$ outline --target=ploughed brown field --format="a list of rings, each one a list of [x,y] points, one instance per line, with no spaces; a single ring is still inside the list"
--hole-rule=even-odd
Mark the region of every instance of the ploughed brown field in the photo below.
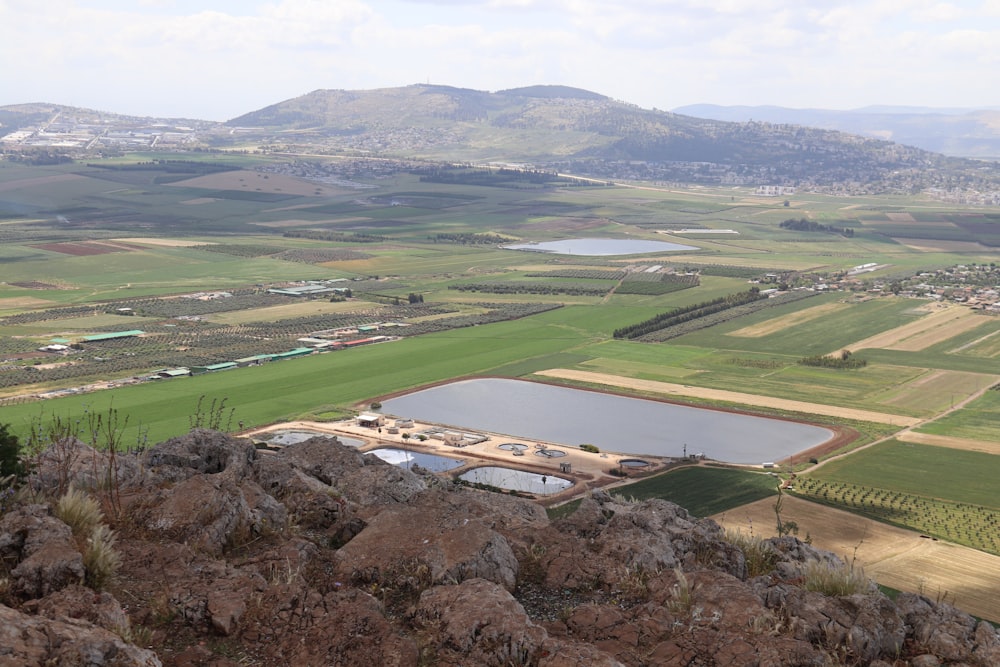
[[[122,243],[90,241],[91,242],[69,243],[58,243],[36,244],[30,247],[73,256],[87,256],[111,253],[114,252],[130,252],[138,248]]]

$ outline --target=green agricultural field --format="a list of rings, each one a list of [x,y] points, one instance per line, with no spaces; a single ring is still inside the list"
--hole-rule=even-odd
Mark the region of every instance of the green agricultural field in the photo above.
[[[198,376],[132,386],[40,402],[0,407],[0,423],[10,423],[14,432],[24,436],[34,420],[50,421],[53,414],[72,422],[85,411],[104,413],[112,407],[130,420],[124,442],[133,444],[143,433],[152,443],[186,432],[200,396],[223,401],[234,408],[233,425],[242,421],[247,428],[294,418],[320,405],[348,406],[380,396],[438,381],[475,374],[484,374],[511,363],[544,358],[580,344],[581,338],[572,332],[555,327],[517,321],[433,334],[384,344]]]
[[[992,319],[918,352],[878,349],[855,352],[869,364],[860,370],[840,370],[800,366],[802,357],[831,353],[914,320],[920,301],[883,297],[862,300],[848,293],[827,293],[760,311],[659,344],[612,340],[612,331],[670,310],[745,290],[748,281],[774,271],[831,272],[873,262],[886,267],[861,278],[873,282],[962,263],[995,261],[995,254],[951,242],[989,236],[983,209],[965,210],[917,196],[844,198],[801,192],[789,201],[757,197],[750,188],[534,187],[527,189],[425,183],[411,173],[349,177],[371,188],[352,190],[299,183],[257,173],[253,186],[220,177],[200,187],[180,183],[222,165],[236,168],[275,167],[280,157],[200,153],[181,157],[198,165],[151,168],[150,159],[178,160],[178,154],[139,154],[102,162],[122,170],[72,164],[34,168],[0,161],[0,315],[26,314],[0,328],[11,379],[37,345],[32,336],[117,326],[152,330],[145,349],[152,359],[174,359],[172,345],[154,343],[180,330],[193,359],[269,339],[272,325],[317,313],[376,312],[388,301],[417,293],[430,305],[454,306],[458,314],[484,313],[492,302],[532,302],[564,305],[538,315],[250,368],[144,384],[63,398],[0,407],[0,423],[9,422],[23,435],[33,421],[115,410],[129,419],[123,443],[154,442],[188,430],[202,395],[232,408],[232,423],[248,427],[306,415],[339,416],[375,398],[438,381],[478,374],[517,377],[552,368],[569,368],[930,419],[1000,375],[1000,319]],[[893,519],[891,494],[919,496],[926,514],[947,525],[950,511],[961,535],[927,523],[919,529],[987,549],[995,547],[972,536],[981,508],[995,509],[996,456],[890,441],[820,467],[809,479],[850,507],[883,495],[883,519],[918,526],[915,519]],[[38,321],[33,310],[147,296],[242,288],[297,280],[373,276],[386,279],[357,290],[351,303],[318,301],[213,314],[198,324],[93,315]],[[554,284],[579,282],[581,278],[527,275],[563,269],[625,271],[654,265],[703,270],[699,286],[664,295],[491,294],[449,290],[452,284],[519,281]],[[750,472],[696,467],[644,480],[615,492],[626,497],[667,497],[704,517],[774,493],[775,478]],[[637,257],[568,257],[457,243],[461,235],[478,233],[531,241],[594,237],[676,240],[698,247],[693,251]],[[988,392],[983,398],[921,430],[997,443],[1000,392]],[[230,253],[146,243],[142,249],[76,257],[34,247],[40,244],[137,237],[201,241],[227,245]],[[854,238],[781,229],[782,220],[804,218],[854,230]],[[736,230],[737,235],[668,235],[684,227]],[[324,264],[283,261],[262,250],[299,249],[295,257]],[[856,424],[865,443],[893,428]],[[306,230],[331,232],[332,241],[282,235]],[[914,212],[914,225],[890,219],[886,212]],[[411,323],[450,317],[432,309]],[[345,243],[350,234],[365,234],[372,243]],[[12,380],[8,394],[24,387]]]
[[[844,294],[831,294],[816,297],[761,312],[677,339],[680,344],[688,342],[701,346],[752,352],[769,352],[803,357],[818,354],[825,354],[849,347],[853,343],[912,321],[920,315],[911,312],[920,303],[910,300],[889,298],[875,299],[851,304],[849,308],[834,311],[825,317],[797,324],[760,338],[751,338],[726,335],[731,332],[795,310],[845,298]]]
[[[982,359],[994,359],[1000,356],[1000,319],[986,323],[961,337],[951,339],[943,344],[947,353],[970,356]]]
[[[831,461],[795,482],[795,493],[881,521],[917,530],[930,535],[1000,555],[1000,498],[996,495],[995,481],[1000,471],[1000,456],[990,454],[889,440],[841,459]]]
[[[830,461],[808,476],[826,482],[843,482],[926,497],[978,505],[1000,509],[1000,497],[996,492],[996,481],[1000,474],[1000,456],[977,452],[901,442],[893,439],[837,460]]]
[[[255,283],[298,279],[344,277],[342,273],[301,264],[261,258],[249,259],[208,252],[194,248],[151,247],[146,250],[74,257],[62,254],[48,261],[19,262],[17,266],[18,280],[56,284],[64,288],[59,290],[25,290],[20,294],[42,298],[56,295],[62,303],[83,303],[104,299],[114,299],[251,285]]]
[[[614,488],[611,493],[624,499],[646,500],[652,498],[667,500],[686,508],[693,516],[704,517],[728,511],[746,504],[777,494],[777,479],[767,474],[731,469],[700,467],[683,468]]]
[[[917,429],[920,432],[938,435],[944,435],[990,442],[1000,442],[1000,390],[992,390],[986,392],[978,399],[960,409]]]
[[[996,376],[975,373],[935,370],[926,371],[914,379],[900,386],[891,388],[884,395],[877,398],[878,403],[888,406],[897,406],[921,411],[921,414],[937,414],[950,408],[956,403],[968,397],[997,380]]]

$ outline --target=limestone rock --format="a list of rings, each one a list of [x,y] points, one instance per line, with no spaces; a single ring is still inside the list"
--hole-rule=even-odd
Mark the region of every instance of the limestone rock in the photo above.
[[[29,484],[35,489],[53,492],[58,490],[67,491],[71,485],[89,489],[107,487],[109,479],[121,486],[127,486],[140,483],[144,476],[143,467],[137,457],[122,453],[116,454],[113,458],[105,451],[98,450],[75,438],[65,438],[54,443],[39,454],[29,477]]]
[[[905,622],[910,626],[914,643],[925,651],[947,661],[966,661],[972,659],[972,647],[976,645],[977,621],[972,617],[947,604],[936,603],[926,597],[914,594],[904,593],[898,596],[896,603]],[[982,635],[984,648],[989,645],[988,632]]]

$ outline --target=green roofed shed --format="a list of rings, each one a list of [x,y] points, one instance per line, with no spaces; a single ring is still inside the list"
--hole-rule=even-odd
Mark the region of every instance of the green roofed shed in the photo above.
[[[280,360],[292,358],[309,355],[315,351],[314,348],[305,347],[301,347],[274,355],[274,360]]]
[[[191,374],[199,374],[209,372],[224,370],[237,367],[237,363],[229,361],[231,362],[224,362],[202,366],[195,366],[191,368]]]
[[[82,341],[91,342],[139,336],[145,333],[141,330],[127,330],[129,331],[113,332],[90,335],[83,337]]]

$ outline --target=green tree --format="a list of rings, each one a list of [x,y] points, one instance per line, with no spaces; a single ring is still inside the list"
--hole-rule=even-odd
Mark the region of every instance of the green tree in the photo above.
[[[24,468],[20,460],[20,442],[18,437],[9,431],[10,424],[0,424],[0,479],[12,475],[19,477],[23,475]]]

